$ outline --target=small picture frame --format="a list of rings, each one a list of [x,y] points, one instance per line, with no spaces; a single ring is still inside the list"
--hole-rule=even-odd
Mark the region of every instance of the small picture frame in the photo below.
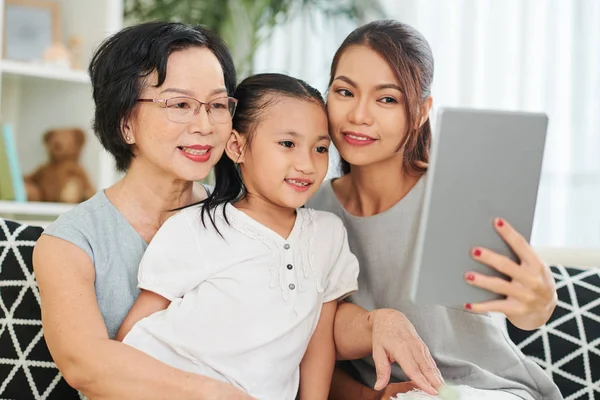
[[[18,61],[37,61],[41,60],[45,50],[55,43],[60,41],[59,6],[55,1],[45,0],[5,0],[3,43],[3,58]]]

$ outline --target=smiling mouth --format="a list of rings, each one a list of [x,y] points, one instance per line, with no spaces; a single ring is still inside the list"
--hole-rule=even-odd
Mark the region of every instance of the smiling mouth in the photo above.
[[[210,147],[201,150],[182,146],[178,146],[177,148],[182,151],[188,154],[193,155],[199,156],[204,155],[210,150]]]
[[[308,186],[312,184],[312,182],[306,181],[301,181],[293,179],[285,179],[285,181],[289,183],[297,186],[304,187]]]
[[[344,135],[354,140],[361,141],[372,141],[376,139],[370,137],[349,132],[345,132]]]

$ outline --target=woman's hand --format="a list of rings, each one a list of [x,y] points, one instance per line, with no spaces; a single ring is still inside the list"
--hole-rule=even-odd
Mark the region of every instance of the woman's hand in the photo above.
[[[377,374],[377,381],[374,390],[382,390],[387,386],[391,373],[391,363],[397,362],[408,378],[412,380],[417,387],[430,394],[436,395],[440,387],[443,383],[443,379],[427,347],[418,334],[410,321],[399,311],[392,309],[380,309],[372,312],[372,339],[373,347],[372,352]]]
[[[494,225],[497,232],[512,249],[520,260],[519,264],[504,256],[487,249],[481,248],[473,248],[472,255],[475,260],[491,267],[509,277],[510,281],[497,277],[492,277],[469,271],[465,276],[465,280],[470,284],[506,296],[506,299],[497,300],[474,304],[465,304],[466,308],[476,313],[495,312],[503,312],[513,324],[523,330],[530,330],[538,328],[548,321],[557,303],[556,285],[549,268],[539,258],[524,237],[505,221],[501,219],[496,219]]]
[[[394,383],[390,384],[381,392],[377,396],[376,400],[389,400],[393,397],[397,396],[399,394],[406,393],[414,389],[417,389],[416,385],[412,382],[403,382],[401,383]]]

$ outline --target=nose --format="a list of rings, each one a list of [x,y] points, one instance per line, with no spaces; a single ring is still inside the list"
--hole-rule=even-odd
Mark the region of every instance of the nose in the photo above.
[[[352,108],[349,114],[349,121],[357,125],[370,125],[374,122],[369,108],[368,99],[364,98],[365,99],[356,98]]]
[[[315,163],[313,157],[314,151],[313,153],[312,149],[306,151],[298,152],[295,162],[295,169],[300,172],[306,175],[310,175],[316,173],[316,168]]]
[[[213,133],[214,128],[209,116],[208,111],[205,104],[202,104],[199,109],[197,113],[189,124],[188,128],[192,134],[208,135]]]

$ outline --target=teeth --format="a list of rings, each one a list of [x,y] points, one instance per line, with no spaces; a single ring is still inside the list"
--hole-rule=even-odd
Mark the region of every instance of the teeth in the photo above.
[[[298,186],[306,186],[309,184],[306,182],[301,182],[291,179],[287,179],[288,182]]]
[[[183,147],[181,147],[182,150],[187,153],[193,155],[203,155],[207,153],[208,151],[208,149],[204,150],[199,150]]]
[[[369,138],[365,137],[361,137],[350,134],[347,134],[347,136],[355,140],[364,141],[370,140]]]

